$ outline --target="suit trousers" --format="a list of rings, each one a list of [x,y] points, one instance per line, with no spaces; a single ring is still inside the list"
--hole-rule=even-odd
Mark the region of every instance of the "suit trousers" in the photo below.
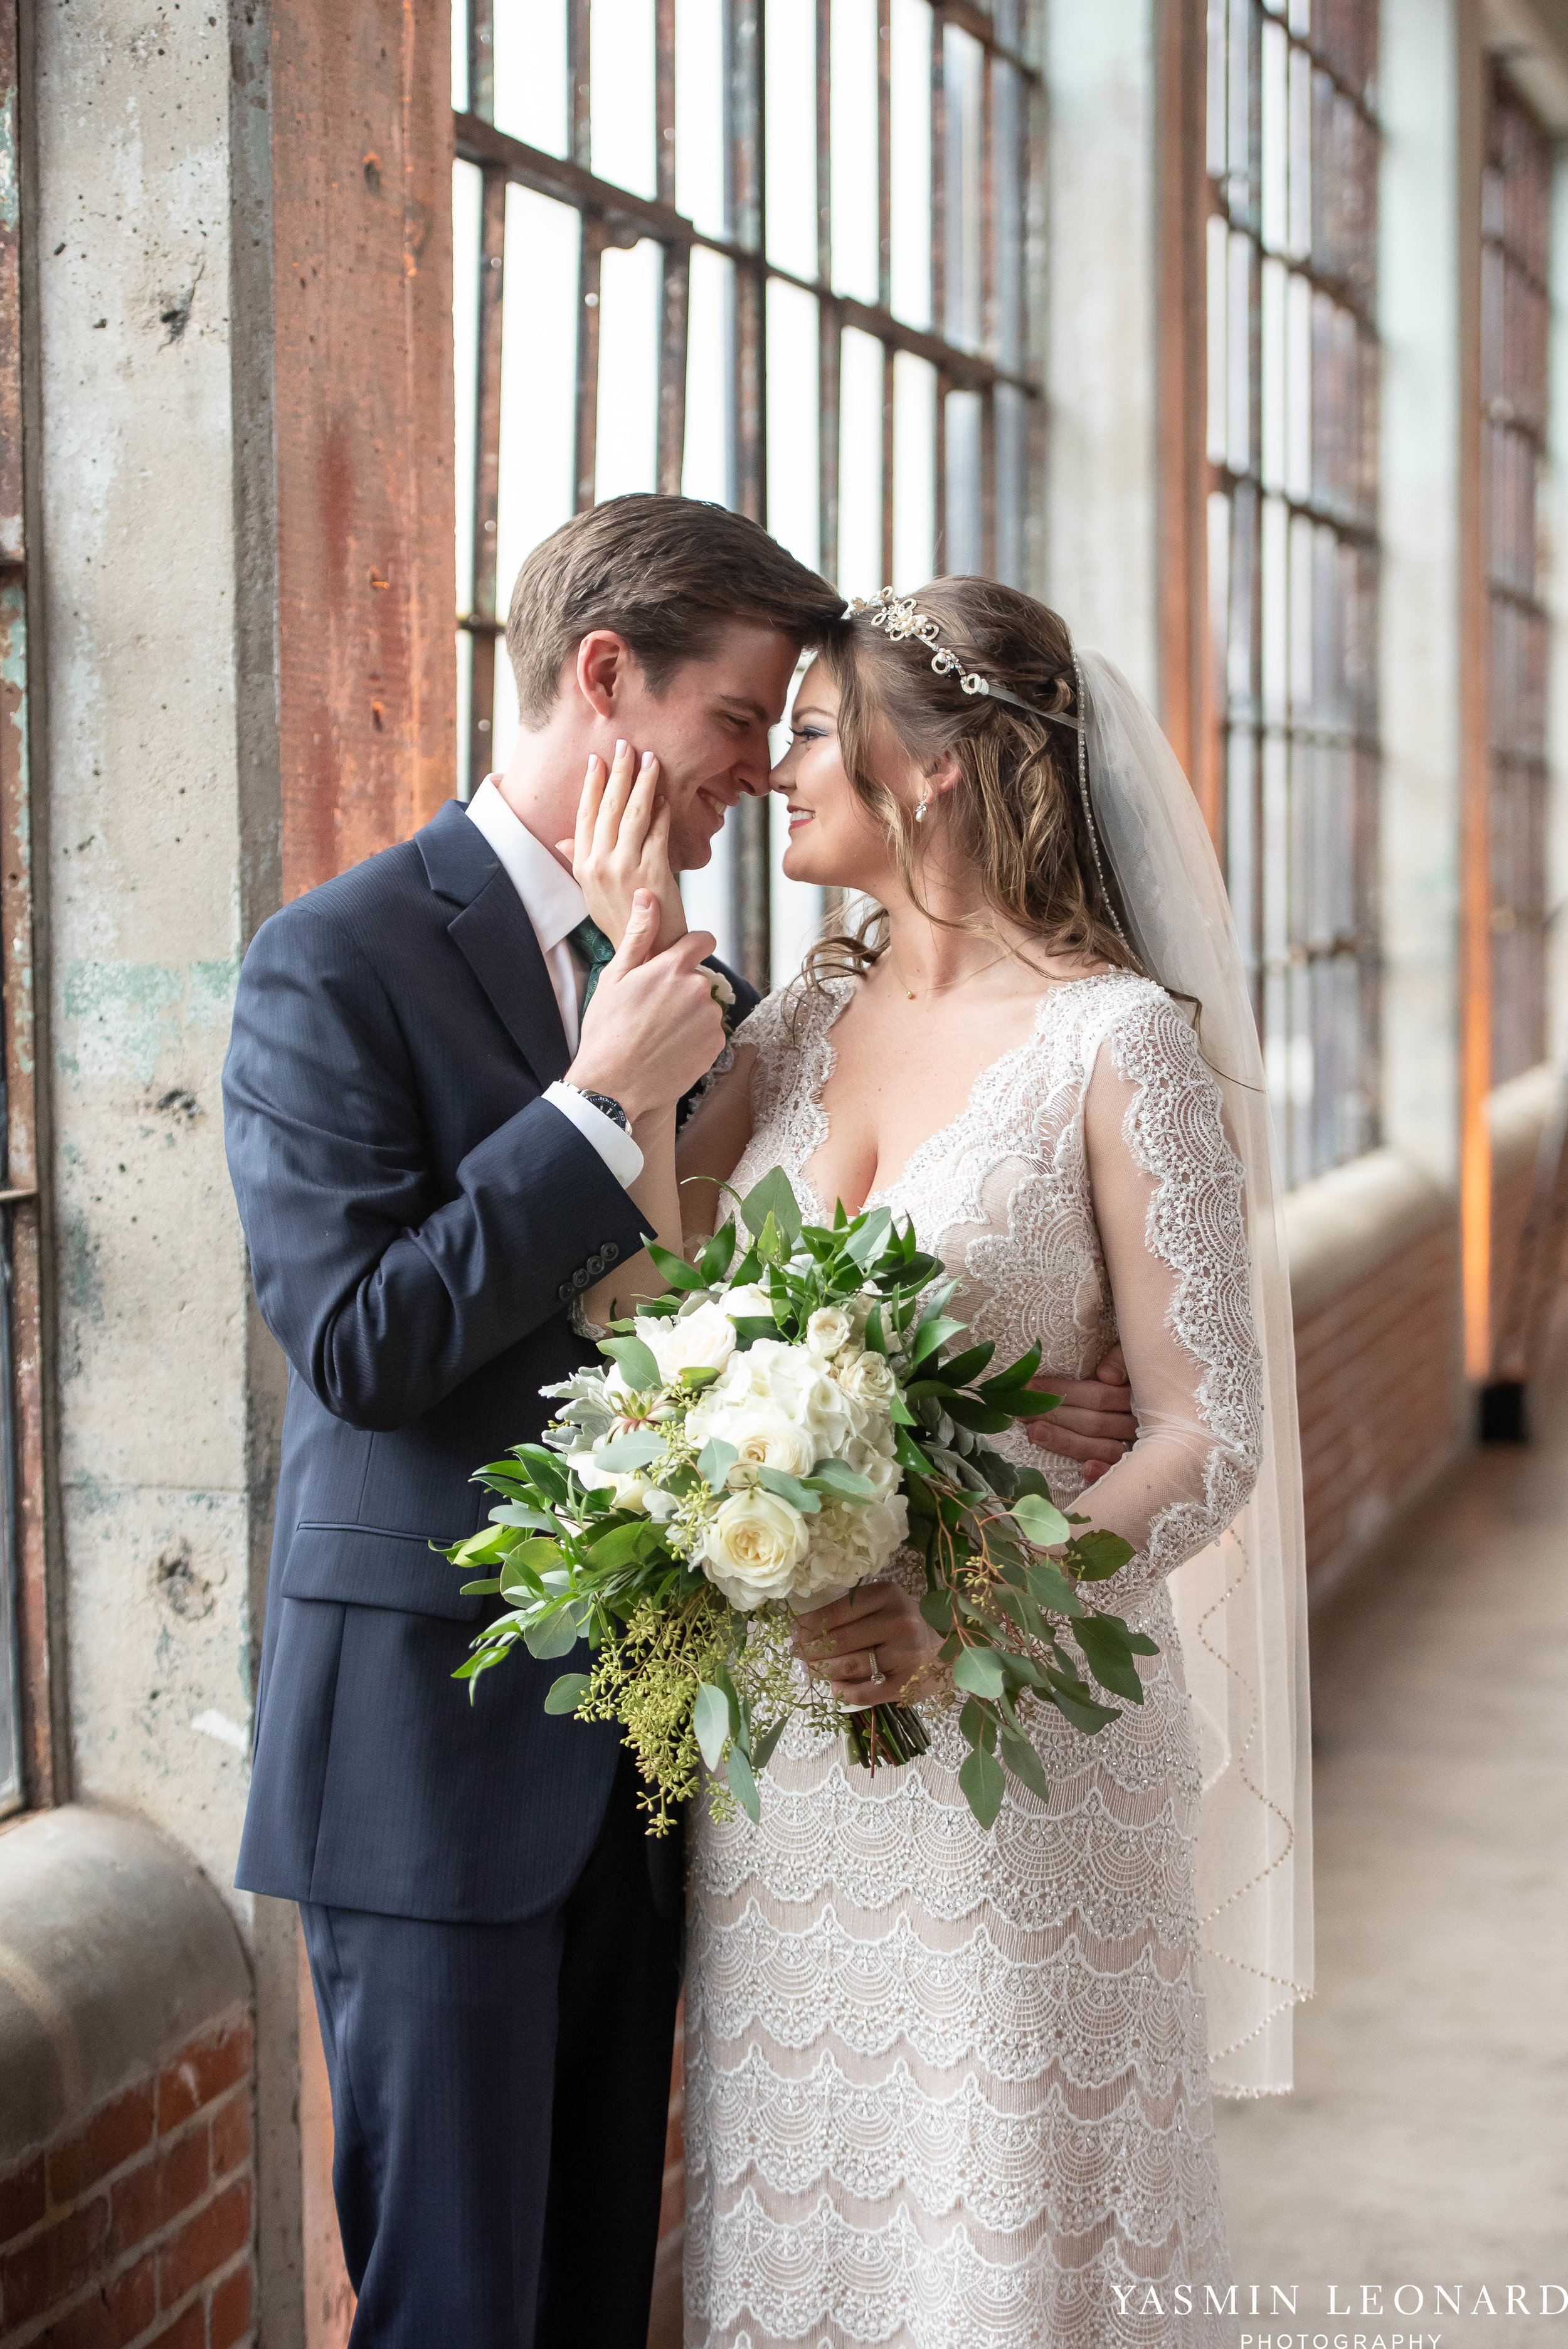
[[[478,2349],[645,2349],[661,2195],[680,1948],[680,1923],[655,1905],[631,1764],[623,1753],[600,1837],[577,1883],[556,1909],[522,1923],[430,1922],[306,1903],[300,1909],[330,2076],[335,2137],[334,2188],[347,2271],[359,2298],[349,2349],[428,2349],[444,2340]]]

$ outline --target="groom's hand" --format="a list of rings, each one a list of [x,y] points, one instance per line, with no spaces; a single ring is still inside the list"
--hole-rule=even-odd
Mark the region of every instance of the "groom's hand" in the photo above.
[[[710,933],[691,932],[660,953],[652,953],[659,925],[659,905],[651,890],[638,888],[634,898],[624,939],[602,977],[583,1018],[578,1053],[567,1073],[567,1081],[584,1091],[603,1092],[619,1102],[634,1123],[651,1110],[671,1107],[704,1076],[724,1048],[723,1022],[702,960],[716,946]]]
[[[1115,1464],[1136,1439],[1137,1433],[1125,1361],[1119,1344],[1099,1364],[1093,1380],[1068,1379],[1043,1371],[1031,1384],[1035,1389],[1058,1396],[1058,1407],[1046,1417],[1021,1423],[1029,1439],[1038,1447],[1083,1464],[1086,1484],[1095,1482]]]

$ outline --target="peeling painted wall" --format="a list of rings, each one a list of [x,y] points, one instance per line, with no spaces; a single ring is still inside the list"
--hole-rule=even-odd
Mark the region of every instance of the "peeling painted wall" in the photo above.
[[[233,453],[230,339],[230,43],[227,13],[197,5],[50,4],[36,12],[39,201],[36,222],[47,724],[46,800],[60,1473],[75,1785],[82,1799],[131,1806],[181,1838],[227,1894],[243,1802],[251,1707],[246,1270],[222,1151],[219,1079],[241,949]]]

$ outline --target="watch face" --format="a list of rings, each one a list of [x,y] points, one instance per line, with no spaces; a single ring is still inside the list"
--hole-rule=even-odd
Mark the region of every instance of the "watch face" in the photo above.
[[[590,1092],[584,1097],[624,1131],[629,1129],[629,1122],[622,1105],[611,1097]]]

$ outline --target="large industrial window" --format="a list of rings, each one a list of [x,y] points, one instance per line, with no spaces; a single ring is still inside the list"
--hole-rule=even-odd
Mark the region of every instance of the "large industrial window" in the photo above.
[[[1026,307],[1038,117],[1028,0],[531,0],[525,7],[471,0],[453,12],[460,789],[505,759],[517,722],[501,634],[510,586],[528,550],[573,512],[626,490],[679,491],[747,511],[849,595],[970,569],[1026,584],[1036,570],[1028,515],[1039,403]],[[818,910],[804,891],[770,889],[777,846],[766,804],[738,809],[687,900],[754,978],[793,969]]]
[[[1297,1182],[1368,1148],[1377,1137],[1377,347],[1374,322],[1377,129],[1371,106],[1378,12],[1362,0],[1211,0],[1208,25],[1209,571],[1222,744],[1223,838],[1232,898],[1250,962],[1287,1179]]]
[[[1492,870],[1493,1081],[1501,1082],[1540,1061],[1546,1052],[1545,961],[1546,888],[1546,696],[1550,621],[1542,593],[1537,505],[1547,426],[1551,155],[1547,140],[1531,114],[1500,86],[1492,92],[1482,193],[1481,322],[1483,506],[1490,619],[1490,825]]]

